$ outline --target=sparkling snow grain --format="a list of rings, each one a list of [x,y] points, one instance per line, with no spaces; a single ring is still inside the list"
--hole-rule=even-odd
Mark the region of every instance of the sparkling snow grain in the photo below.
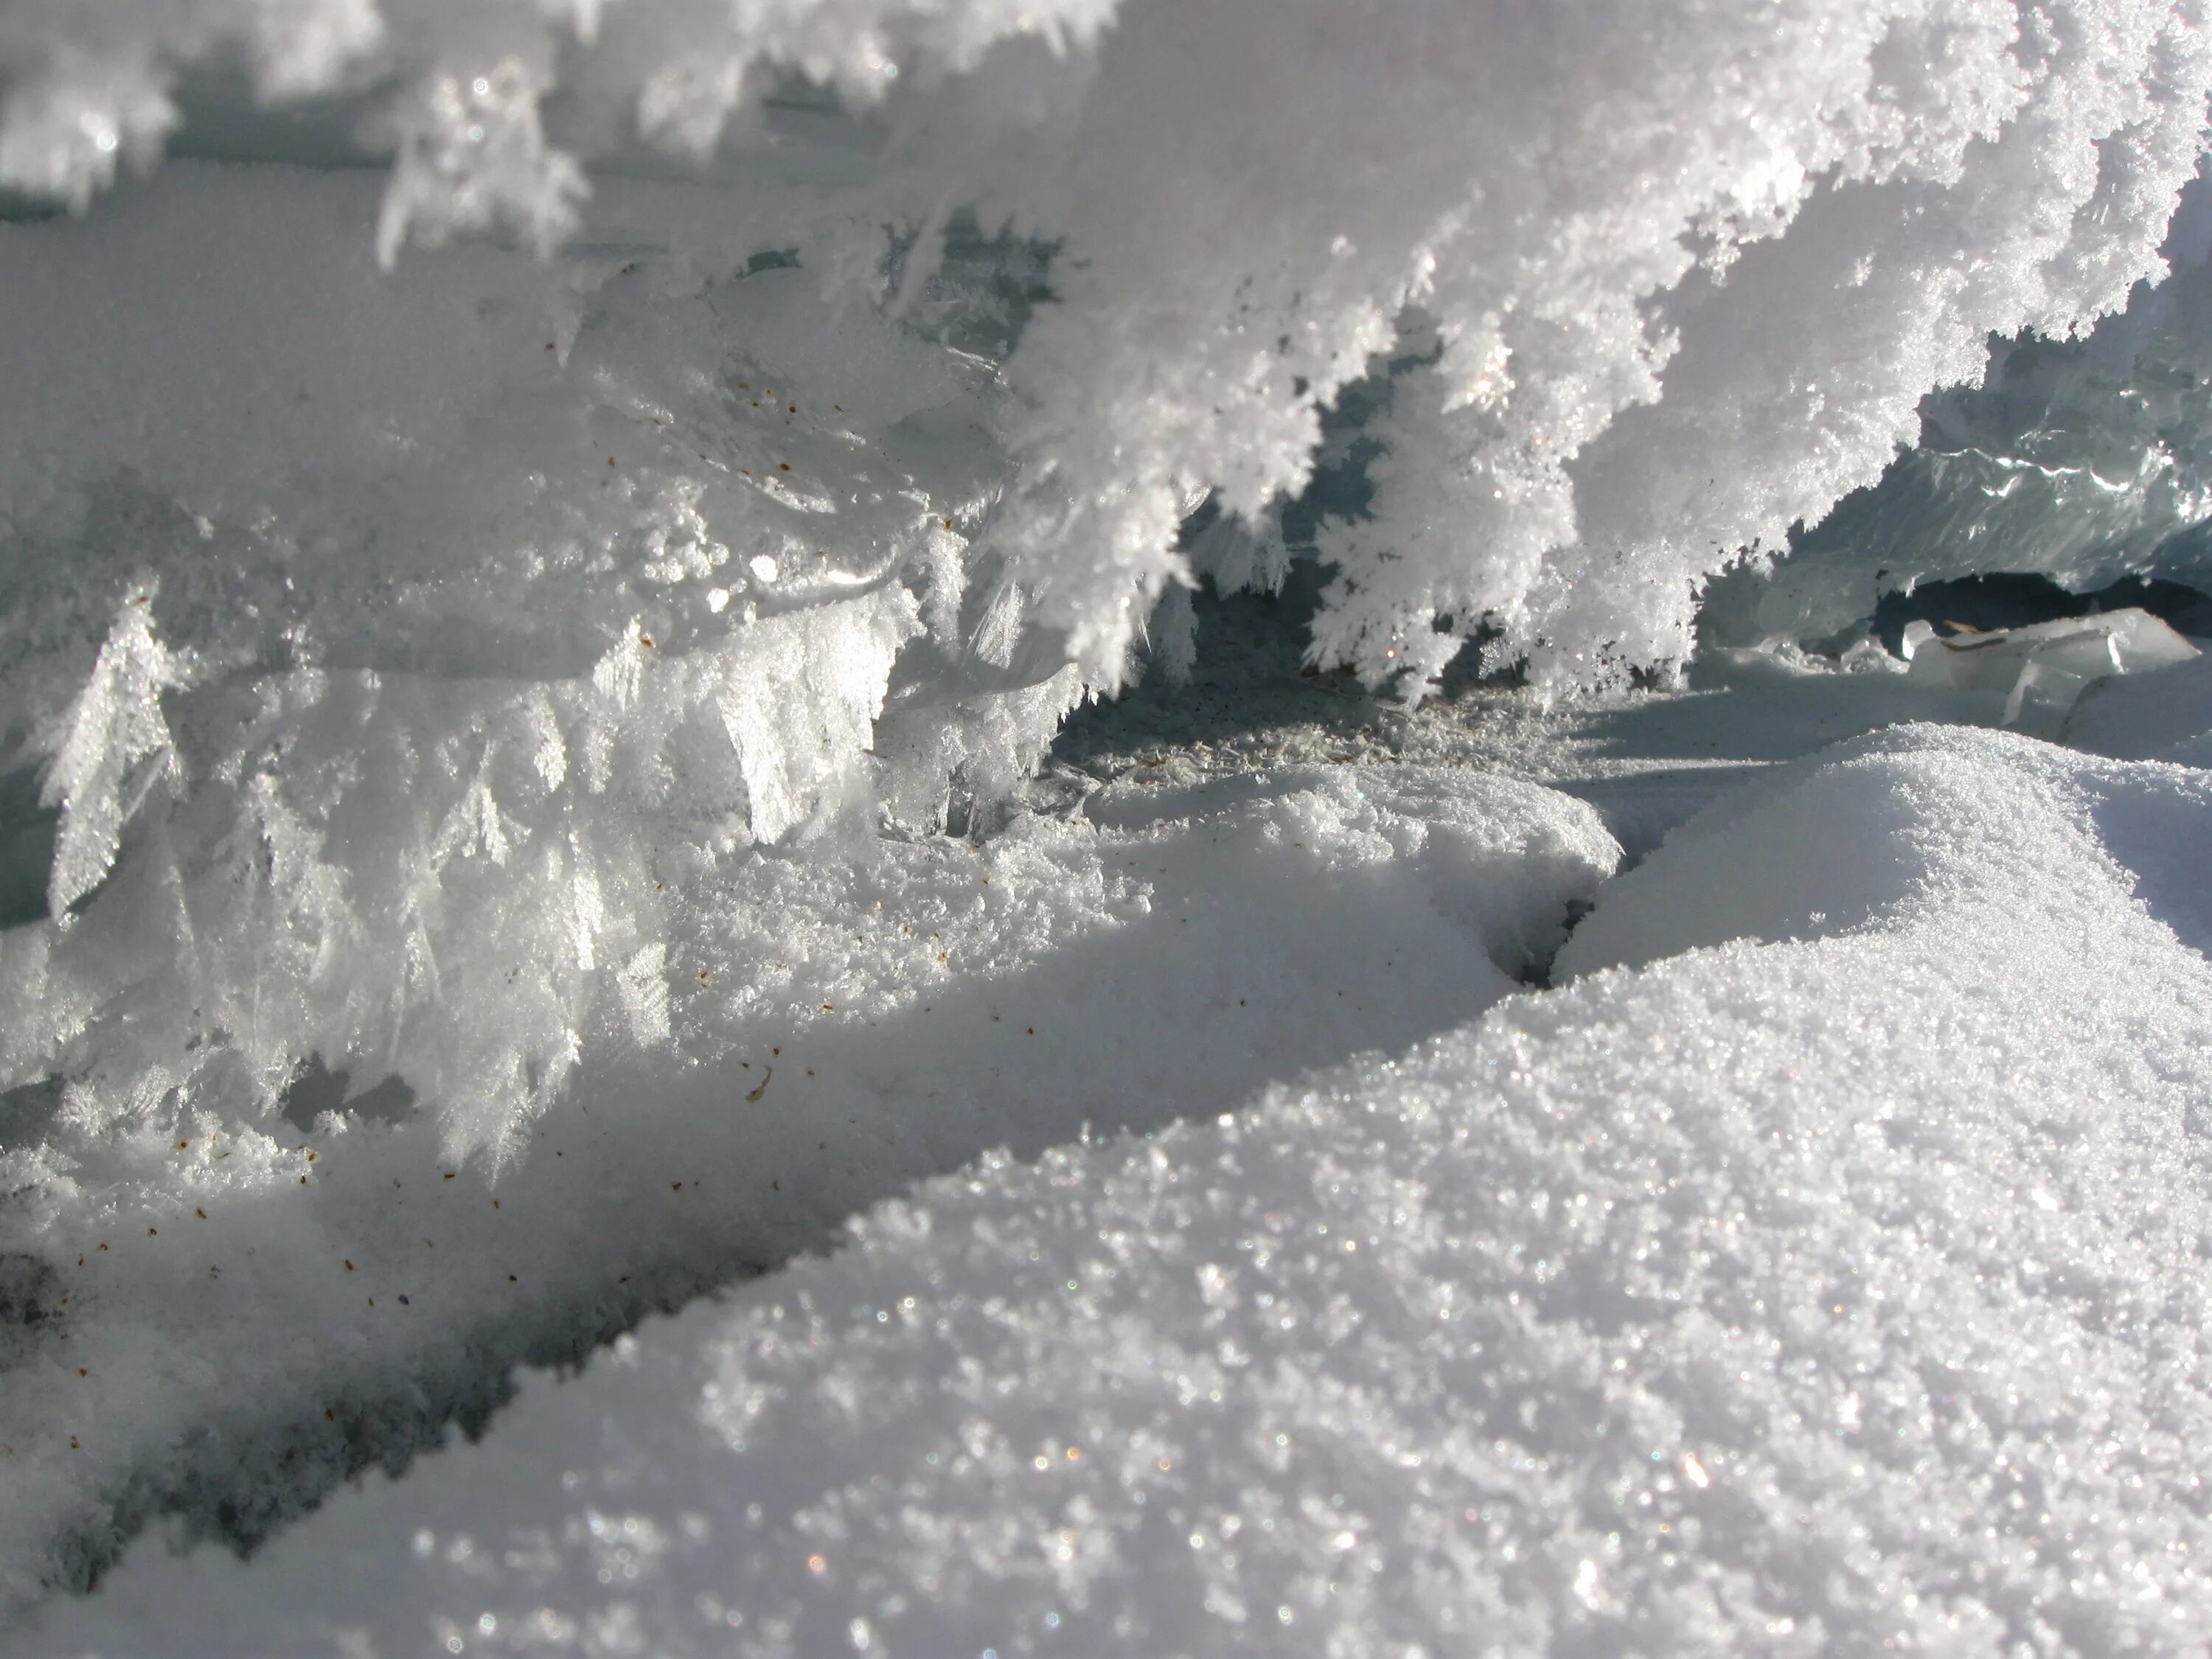
[[[743,1654],[2142,1653],[2172,1652],[2212,1626],[2201,1452],[2212,1427],[2203,1257],[2212,1227],[2200,1140],[2212,993],[2201,902],[2212,786],[2181,769],[2087,760],[2020,738],[1921,728],[1854,743],[1693,823],[1604,898],[1573,945],[1579,960],[1651,959],[1525,998],[1395,1060],[1362,1059],[1224,1121],[976,1169],[864,1218],[843,1250],[646,1331],[566,1387],[537,1381],[485,1442],[335,1501],[252,1561],[143,1547],[93,1601],[52,1606],[15,1646],[25,1654],[527,1652]],[[1741,878],[1729,942],[1713,950],[1685,890],[1719,902]]]

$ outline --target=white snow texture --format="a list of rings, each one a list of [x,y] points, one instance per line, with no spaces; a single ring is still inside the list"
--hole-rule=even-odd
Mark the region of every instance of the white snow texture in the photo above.
[[[0,1638],[8,1652],[1085,1653],[2166,1652],[2212,1628],[2203,1515],[2207,854],[2212,666],[2143,617],[1923,647],[1914,671],[1810,677],[1795,642],[1864,629],[1882,590],[1967,570],[2202,574],[2212,500],[2212,185],[2202,180],[2212,46],[2203,0],[9,0],[0,19]],[[1708,581],[1739,584],[1704,663],[1727,687],[1628,706],[1594,806],[1533,781],[1387,764],[1029,788],[1057,730],[1085,700],[1201,663],[1193,588],[1281,590],[1295,551],[1328,564],[1306,661],[1419,705],[1463,647],[1528,672],[1524,720],[1686,663]],[[505,1376],[844,1237],[842,1249],[682,1315],[399,1484],[341,1496],[246,1564],[137,1546],[100,1598],[64,1603],[157,1516],[257,1540],[359,1470],[489,1414]],[[2051,737],[1914,728],[1723,787],[1841,732],[1929,714]]]
[[[2212,783],[2201,770],[2089,759],[2010,735],[1919,726],[1849,744],[1729,798],[1608,889],[1561,959],[1571,987],[1507,1002],[1398,1059],[1358,1059],[1215,1122],[979,1168],[870,1213],[842,1250],[628,1338],[568,1386],[534,1379],[484,1442],[335,1499],[253,1559],[141,1547],[94,1601],[48,1605],[24,1653],[1292,1654],[2176,1654],[2212,1627],[2201,1450],[2212,1430],[2203,1067],[2212,1044],[2212,921],[2201,878],[2212,851]]]
[[[690,899],[693,853],[800,842],[871,813],[927,831],[1003,796],[1085,694],[1121,684],[1157,605],[1190,576],[1177,524],[1208,495],[1257,544],[1207,551],[1215,580],[1280,580],[1279,505],[1309,477],[1323,407],[1387,359],[1370,512],[1322,528],[1334,566],[1311,650],[1416,701],[1468,636],[1554,688],[1683,658],[1698,580],[1878,476],[1930,387],[1977,374],[1990,331],[2071,329],[2159,271],[2176,193],[2196,169],[2212,58],[2195,0],[1735,0],[1692,7],[1051,0],[388,3],[233,0],[94,8],[39,0],[0,18],[0,184],[83,209],[83,218],[0,223],[10,325],[0,344],[0,734],[64,811],[46,926],[14,927],[1,947],[0,1085],[67,1078],[86,1122],[112,1121],[170,1095],[251,1115],[309,1059],[407,1069],[459,1150],[502,1152],[605,1034],[651,1034],[626,991]],[[208,154],[383,155],[389,173],[180,162],[99,192],[195,136]],[[1169,599],[1155,657],[1188,665],[1188,613]],[[646,183],[683,161],[699,183]]]

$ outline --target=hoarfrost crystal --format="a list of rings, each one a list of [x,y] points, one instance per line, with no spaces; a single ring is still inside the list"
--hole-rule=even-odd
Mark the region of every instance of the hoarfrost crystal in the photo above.
[[[2075,329],[2159,273],[2176,194],[2197,166],[2212,62],[2197,0],[1731,0],[1701,6],[1345,3],[1345,0],[802,0],[789,5],[216,0],[94,8],[34,0],[0,19],[0,183],[82,216],[0,223],[11,327],[0,343],[0,728],[61,809],[43,939],[74,1000],[12,1007],[4,1087],[63,1076],[100,1099],[253,1109],[310,1059],[398,1054],[459,1146],[505,1146],[603,1031],[639,1041],[638,966],[717,860],[795,857],[886,818],[903,832],[970,822],[1034,765],[1066,711],[1152,661],[1172,679],[1193,661],[1188,583],[1275,587],[1289,566],[1285,508],[1313,477],[1326,414],[1360,386],[1372,500],[1322,523],[1314,544],[1332,566],[1310,655],[1418,702],[1469,639],[1553,692],[1682,659],[1704,580],[1881,474],[1932,387],[1979,376],[1990,333]],[[250,962],[216,945],[251,901],[286,945]],[[127,965],[144,949],[180,964],[168,988]],[[669,1018],[712,1023],[717,998],[688,996]],[[385,173],[276,164],[380,160]]]

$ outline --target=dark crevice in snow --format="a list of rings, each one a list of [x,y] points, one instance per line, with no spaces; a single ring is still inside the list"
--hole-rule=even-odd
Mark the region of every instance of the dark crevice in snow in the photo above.
[[[33,769],[23,768],[0,777],[0,930],[43,919],[47,910],[47,877],[53,860],[58,811],[41,805],[39,776]]]
[[[1072,714],[1053,745],[1053,758],[1079,768],[1109,774],[1143,757],[1200,744],[1235,748],[1278,726],[1310,726],[1346,738],[1387,732],[1401,711],[1373,694],[1346,670],[1316,673],[1304,664],[1310,623],[1328,572],[1316,561],[1298,560],[1279,596],[1249,592],[1220,596],[1205,586],[1191,597],[1196,617],[1196,659],[1187,682],[1179,684],[1155,672],[1117,697],[1090,703]]]
[[[3,1371],[21,1355],[24,1334],[61,1317],[63,1294],[59,1276],[51,1264],[26,1252],[0,1253],[0,1371]]]
[[[52,1553],[52,1590],[77,1595],[90,1593],[138,1534],[167,1521],[178,1547],[211,1541],[246,1557],[345,1485],[377,1471],[398,1477],[421,1455],[448,1445],[453,1429],[475,1442],[515,1395],[515,1377],[526,1368],[570,1374],[653,1314],[665,1315],[775,1269],[783,1261],[733,1258],[714,1262],[666,1261],[629,1273],[621,1294],[545,1310],[526,1328],[490,1323],[452,1346],[448,1363],[387,1389],[335,1392],[319,1416],[271,1419],[246,1413],[202,1422],[186,1432],[168,1467],[141,1468],[124,1488],[104,1494],[109,1510],[101,1523],[58,1539]],[[0,1372],[9,1362],[4,1277],[15,1258],[0,1258]],[[58,1277],[49,1265],[27,1257],[29,1283],[58,1287]],[[33,1343],[58,1322],[25,1335]]]
[[[1557,945],[1547,952],[1532,957],[1516,977],[1522,985],[1533,991],[1548,991],[1554,988],[1553,970],[1559,955],[1578,926],[1594,911],[1606,890],[1601,886],[1597,893],[1588,898],[1576,897],[1568,899]]]
[[[47,1138],[62,1103],[63,1084],[58,1078],[51,1078],[0,1092],[0,1154],[35,1145]]]
[[[313,1133],[319,1119],[327,1112],[350,1115],[357,1123],[400,1123],[412,1115],[416,1101],[416,1092],[397,1073],[386,1075],[379,1082],[356,1093],[351,1087],[353,1073],[344,1066],[331,1070],[319,1054],[311,1059],[279,1102],[279,1116],[301,1133]]]

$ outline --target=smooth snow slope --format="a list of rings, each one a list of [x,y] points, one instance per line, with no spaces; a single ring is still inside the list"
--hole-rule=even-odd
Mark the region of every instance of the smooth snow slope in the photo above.
[[[1050,1153],[1034,1169],[994,1159],[857,1223],[850,1247],[646,1330],[566,1387],[536,1381],[485,1440],[336,1500],[252,1560],[141,1545],[96,1597],[49,1604],[6,1644],[13,1653],[1309,1654],[2172,1654],[2212,1630],[2203,1449],[2212,1434],[2205,1057],[2212,1054],[2212,777],[2179,766],[2089,759],[2019,737],[1922,726],[1854,741],[1717,805],[1605,895],[1560,963],[1584,975],[1556,994],[1518,997],[1397,1059],[1362,1057],[1222,1121]]]

